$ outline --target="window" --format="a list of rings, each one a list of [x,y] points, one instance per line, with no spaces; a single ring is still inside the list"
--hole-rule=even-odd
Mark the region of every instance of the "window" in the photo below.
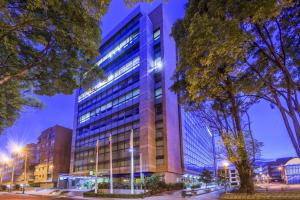
[[[91,88],[85,92],[78,96],[78,102],[80,102],[98,91],[102,88],[109,84],[118,79],[122,76],[126,74],[139,66],[140,60],[140,58],[139,57],[135,57],[135,58],[124,65],[112,74],[108,76],[107,80],[103,81],[101,81],[92,88]]]
[[[125,94],[124,95],[117,98],[112,101],[109,102],[79,117],[79,123],[82,123],[89,120],[93,117],[97,115],[98,115],[99,112],[103,113],[113,108],[119,107],[120,106],[125,103],[138,97],[139,95],[139,89],[136,89],[132,91]]]
[[[99,65],[105,61],[106,60],[112,57],[117,53],[123,49],[124,48],[128,46],[128,44],[132,43],[132,41],[136,39],[138,36],[138,32],[134,32],[133,34],[128,37],[124,40],[118,45],[110,51],[95,64]]]
[[[160,38],[160,29],[158,29],[154,31],[153,36],[153,40],[156,40]]]
[[[155,98],[157,99],[162,97],[162,88],[159,88],[155,90]]]
[[[155,106],[156,114],[157,115],[158,115],[162,114],[162,104],[160,104],[162,103],[158,104]]]

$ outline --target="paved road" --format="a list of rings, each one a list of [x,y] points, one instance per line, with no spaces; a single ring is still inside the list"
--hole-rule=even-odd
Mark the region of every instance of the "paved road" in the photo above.
[[[73,200],[72,198],[56,197],[40,196],[25,195],[13,194],[2,193],[2,195],[0,192],[0,200]]]
[[[181,193],[179,192],[172,193],[170,194],[166,194],[162,196],[154,196],[143,199],[146,200],[218,200],[219,194],[220,196],[221,191],[214,192],[206,194],[190,197],[185,198],[181,197]],[[72,198],[60,197],[38,196],[15,194],[4,193],[0,193],[0,200],[78,200],[82,199],[93,200],[97,198]],[[117,200],[121,200],[123,199],[119,199]]]
[[[181,192],[176,192],[171,194],[167,194],[162,196],[156,196],[145,198],[147,200],[219,200],[219,197],[222,192],[223,191],[215,191],[217,192],[213,192],[206,194],[204,194],[196,196],[188,197],[184,198],[181,196]]]

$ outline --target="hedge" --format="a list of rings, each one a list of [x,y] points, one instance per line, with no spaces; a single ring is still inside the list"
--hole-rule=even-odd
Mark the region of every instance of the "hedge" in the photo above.
[[[291,191],[289,192],[261,192],[250,195],[251,194],[239,193],[231,193],[223,194],[220,199],[223,200],[243,200],[247,199],[248,200],[300,200],[300,192],[298,191]]]
[[[144,198],[144,194],[117,194],[101,193],[96,194],[93,192],[85,192],[84,195],[84,197],[90,197],[107,198],[122,198],[131,199]]]

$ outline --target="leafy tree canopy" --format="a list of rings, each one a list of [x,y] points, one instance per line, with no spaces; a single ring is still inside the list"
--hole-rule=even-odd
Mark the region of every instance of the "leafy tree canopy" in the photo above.
[[[200,181],[206,184],[207,186],[207,184],[212,182],[213,179],[212,172],[206,169],[204,169],[201,173],[199,178],[199,182]]]
[[[292,142],[298,155],[300,155],[300,104],[299,100],[300,76],[300,2],[291,0],[280,1],[276,0],[258,1],[230,1],[206,0],[200,1],[190,0],[188,4],[185,17],[174,25],[172,34],[179,48],[180,60],[176,76],[182,78],[174,85],[174,89],[181,90],[181,96],[186,100],[191,100],[195,102],[201,102],[205,100],[226,97],[220,95],[226,79],[234,80],[235,92],[239,93],[238,97],[246,97],[254,99],[263,99],[268,101],[279,109]]]
[[[253,156],[257,153],[256,147],[260,146],[252,136],[248,111],[251,105],[261,98],[267,82],[257,74],[252,66],[261,67],[265,66],[270,67],[270,71],[281,70],[275,57],[270,59],[264,51],[271,42],[266,43],[256,27],[263,29],[265,24],[279,16],[286,10],[297,7],[297,1],[278,1],[274,0],[262,1],[246,1],[190,0],[187,5],[185,16],[182,20],[178,20],[173,27],[172,33],[177,45],[180,58],[174,78],[175,82],[172,88],[179,94],[181,102],[200,110],[210,128],[219,133],[227,150],[228,158],[237,168],[241,177],[241,191],[252,193],[254,189],[252,179],[253,170],[251,164]],[[290,59],[290,72],[297,71],[297,55]],[[290,85],[295,85],[296,81],[289,81]],[[272,25],[265,28],[272,30]],[[282,49],[275,54],[282,54]],[[263,30],[266,36],[268,31]],[[278,73],[276,78],[281,78]],[[250,155],[248,150],[253,151]],[[297,24],[297,20],[293,20]],[[278,31],[274,31],[280,35]]]
[[[68,94],[72,94],[73,90],[81,85],[86,87],[93,83],[96,79],[104,78],[101,68],[94,66],[94,60],[98,54],[98,50],[101,40],[101,30],[99,27],[102,16],[107,12],[111,0],[99,0],[95,1],[91,0],[53,0],[49,1],[41,0],[22,1],[0,0],[0,133],[7,127],[11,126],[19,116],[21,110],[24,106],[37,107],[41,107],[41,104],[32,96],[39,95],[47,95],[51,96],[59,93]],[[136,0],[126,0],[126,3],[133,4],[137,2]]]

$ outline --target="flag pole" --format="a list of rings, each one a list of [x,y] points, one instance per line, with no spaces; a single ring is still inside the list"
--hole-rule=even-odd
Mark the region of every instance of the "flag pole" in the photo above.
[[[141,191],[143,188],[144,179],[143,172],[143,168],[142,157],[142,153],[140,153],[140,173],[141,187]]]
[[[131,183],[130,181],[131,185],[131,194],[134,194],[134,159],[133,154],[134,156],[133,151],[134,151],[133,146],[133,129],[131,129],[130,140],[130,145],[131,161]]]
[[[96,145],[96,157],[95,161],[96,159],[95,174],[95,194],[97,194],[98,190],[98,179],[97,181],[98,177],[98,161],[99,147],[99,141],[97,138]]]
[[[109,140],[110,156],[110,193],[113,194],[113,173],[112,169],[113,171],[112,166],[112,136],[110,133]]]

